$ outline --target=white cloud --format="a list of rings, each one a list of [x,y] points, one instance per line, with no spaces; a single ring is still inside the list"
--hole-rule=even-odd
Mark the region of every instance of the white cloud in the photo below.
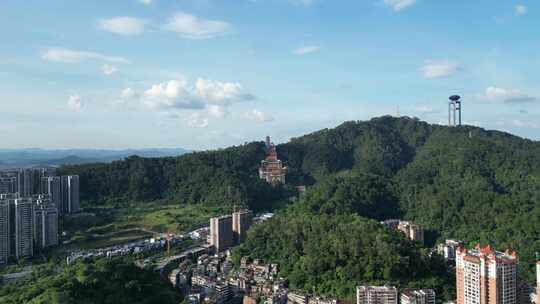
[[[143,104],[152,109],[203,109],[210,105],[214,105],[227,106],[235,102],[246,101],[254,99],[252,95],[244,93],[242,86],[238,83],[222,82],[198,78],[194,84],[190,84],[187,80],[171,80],[167,82],[156,84],[144,92]],[[217,108],[213,108],[214,114],[218,113]]]
[[[152,85],[152,87],[144,92],[144,99],[142,100],[144,105],[152,109],[204,109],[204,103],[199,100],[192,92],[193,91],[185,80],[172,80],[167,82]]]
[[[223,118],[227,116],[228,115],[228,111],[224,106],[218,105],[207,105],[207,107],[206,108],[209,115],[216,118]]]
[[[139,0],[140,3],[144,5],[148,6],[152,5],[153,1],[154,0]]]
[[[100,53],[68,49],[64,48],[49,48],[42,53],[42,59],[49,61],[55,62],[72,63],[76,63],[88,60],[95,60],[111,62],[118,63],[129,63],[126,59],[122,57],[117,57],[105,55]]]
[[[400,11],[407,8],[414,6],[416,4],[416,0],[384,0],[384,4],[388,7],[389,7],[395,11]]]
[[[516,119],[517,120],[514,120],[510,123],[515,127],[521,128],[536,129],[540,129],[540,124],[535,122],[525,121],[520,120]]]
[[[130,99],[137,98],[138,96],[138,94],[131,88],[126,88],[122,90],[121,95],[120,95],[122,99]]]
[[[111,75],[117,72],[118,72],[118,68],[115,66],[107,64],[103,64],[105,65],[102,65],[101,69],[104,75]]]
[[[260,122],[269,122],[274,120],[273,116],[272,116],[269,114],[256,109],[252,109],[254,110],[245,113],[245,117],[248,119]]]
[[[416,111],[421,114],[431,114],[436,113],[436,109],[435,111],[431,106],[423,105],[424,106],[420,106],[416,107]]]
[[[72,110],[70,111],[79,112],[82,108],[83,104],[82,103],[81,97],[77,94],[73,95],[71,95],[68,100],[67,105],[68,109]]]
[[[130,109],[134,110],[138,108],[139,104],[137,102],[139,101],[140,95],[141,94],[137,93],[134,89],[128,87],[128,88],[123,89],[120,93],[120,97],[113,101],[113,105],[122,107],[122,109]]]
[[[519,4],[515,6],[515,14],[518,16],[522,16],[526,14],[527,14],[528,10],[527,6],[520,4]]]
[[[197,113],[194,113],[187,118],[187,123],[189,127],[196,128],[205,128],[209,125],[209,121],[207,118],[201,117],[201,115]]]
[[[480,95],[480,99],[488,101],[495,101],[493,102],[502,101],[508,103],[525,103],[536,102],[537,98],[529,95],[519,89],[508,89],[497,87],[489,87],[485,89],[485,93]]]
[[[172,99],[179,97],[181,93],[187,95],[187,92],[183,89],[187,87],[187,82],[184,80],[171,80],[171,81],[164,83],[157,84],[152,86],[149,90],[145,91],[145,95],[151,98],[155,98],[164,97]]]
[[[453,74],[459,70],[459,66],[457,63],[449,61],[428,61],[424,66],[420,68],[420,70],[425,78],[430,79],[438,78],[447,77]]]
[[[102,30],[117,34],[124,35],[135,35],[143,33],[146,25],[146,21],[137,18],[122,16],[107,19],[103,19],[98,22],[98,25]]]
[[[316,46],[307,46],[299,48],[298,48],[293,51],[294,54],[297,55],[304,55],[317,52],[320,50],[320,47]]]
[[[223,21],[203,19],[183,12],[179,12],[174,15],[164,27],[166,30],[178,33],[182,38],[199,39],[205,39],[224,34],[231,28],[230,24]]]
[[[508,97],[519,93],[515,90],[508,90],[503,88],[493,87],[489,87],[485,89],[485,94],[484,96],[486,100],[492,100],[490,101],[504,99]]]
[[[243,92],[242,86],[238,83],[223,82],[204,79],[202,78],[198,78],[195,85],[196,94],[199,98],[207,101],[212,103],[225,104],[229,104],[238,101],[247,100],[251,100],[255,98],[251,95]]]

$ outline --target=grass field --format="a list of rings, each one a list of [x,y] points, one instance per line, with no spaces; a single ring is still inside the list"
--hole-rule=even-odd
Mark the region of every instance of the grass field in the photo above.
[[[210,217],[232,211],[222,207],[211,207],[200,205],[182,205],[161,201],[140,203],[135,202],[129,203],[121,202],[99,206],[84,206],[84,212],[64,219],[62,225],[68,236],[63,239],[68,243],[62,246],[62,251],[70,251],[76,249],[87,249],[105,247],[151,237],[155,234],[167,232],[178,233],[184,233],[193,229],[207,225]]]

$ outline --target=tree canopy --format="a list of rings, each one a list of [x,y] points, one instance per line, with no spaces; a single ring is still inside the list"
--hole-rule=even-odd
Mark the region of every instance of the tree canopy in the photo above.
[[[472,126],[450,127],[429,124],[413,118],[384,116],[367,121],[350,121],[332,129],[326,129],[294,139],[277,147],[279,157],[289,169],[287,186],[274,188],[258,179],[257,169],[265,154],[264,144],[260,142],[214,151],[199,152],[174,158],[148,159],[134,157],[107,165],[86,165],[61,168],[62,173],[75,173],[81,175],[82,199],[94,201],[112,197],[134,198],[142,201],[167,198],[188,204],[229,204],[241,202],[254,210],[270,210],[283,206],[282,202],[293,194],[293,186],[310,185],[305,202],[298,207],[318,222],[322,216],[337,217],[352,223],[362,220],[340,217],[353,216],[378,220],[398,216],[416,222],[428,230],[426,234],[429,244],[445,238],[456,238],[472,243],[489,243],[501,250],[512,248],[520,253],[520,273],[532,282],[535,252],[540,251],[540,143],[497,131],[489,131]],[[332,234],[332,224],[328,224],[328,234]],[[291,225],[283,220],[284,229]]]
[[[35,270],[30,280],[4,286],[0,291],[0,302],[8,304],[29,303],[47,303],[51,304],[58,303],[67,304],[71,303],[84,304],[129,304],[136,303],[145,304],[160,303],[158,304],[179,303],[180,295],[165,281],[160,278],[158,274],[135,267],[133,263],[124,261],[120,259],[115,260],[99,259],[100,260],[81,262],[63,269],[56,268],[58,265],[49,265]]]

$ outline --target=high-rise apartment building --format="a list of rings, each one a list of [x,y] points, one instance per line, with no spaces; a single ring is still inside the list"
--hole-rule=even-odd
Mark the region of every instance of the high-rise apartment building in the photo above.
[[[42,194],[45,194],[49,195],[51,202],[55,207],[60,208],[62,204],[62,192],[61,177],[55,176],[51,176],[47,177],[42,177]]]
[[[9,193],[0,193],[0,264],[6,263],[10,257],[19,258],[32,256],[35,248],[44,248],[57,245],[59,241],[58,226],[59,213],[56,204],[61,205],[62,194],[61,189],[61,178],[49,176],[55,172],[47,169],[21,169],[9,171],[0,171],[0,179],[4,181],[9,180]],[[78,177],[66,178],[68,202],[72,200],[70,206],[78,206]]]
[[[232,216],[228,215],[229,216],[223,216],[210,219],[210,244],[215,247],[216,252],[220,252],[229,249],[233,244],[232,220]]]
[[[401,292],[400,301],[401,304],[435,304],[435,291],[431,289],[424,289],[420,290],[408,290]]]
[[[14,200],[13,211],[11,213],[14,225],[12,223],[11,227],[14,228],[13,238],[14,242],[12,242],[15,257],[18,259],[22,257],[28,257],[33,255],[33,203],[31,198],[18,198]]]
[[[398,293],[396,288],[387,286],[358,286],[356,298],[357,298],[357,304],[398,304]]]
[[[31,185],[31,175],[29,170],[24,169],[20,169],[17,173],[17,188],[19,195],[23,197],[26,196],[30,196],[31,194],[30,183]]]
[[[28,197],[37,194],[41,193],[41,180],[43,176],[51,174],[48,169],[19,169],[17,173],[17,189],[21,197]]]
[[[0,264],[5,264],[7,263],[11,253],[10,246],[11,241],[10,238],[10,205],[11,199],[4,195],[0,195]]]
[[[2,170],[0,173],[0,194],[3,193],[17,193],[18,191],[18,180],[19,170]],[[10,192],[5,192],[5,190],[13,190]],[[3,181],[2,183],[1,181],[2,179]]]
[[[489,246],[483,248],[477,245],[475,249],[469,250],[459,247],[456,253],[456,280],[457,304],[517,304],[517,289],[516,287],[518,258],[516,252],[499,252],[494,250]]]
[[[69,175],[67,176],[62,176],[61,181],[61,201],[62,199],[61,208],[61,212],[64,214],[70,214],[74,213],[79,212],[80,208],[79,187],[79,175]]]
[[[16,187],[17,181],[16,177],[0,177],[0,193],[7,194],[16,192]]]
[[[36,205],[34,212],[33,232],[34,242],[35,248],[44,249],[48,247],[54,246],[58,245],[58,208],[44,205]]]
[[[233,226],[232,226],[234,241],[237,245],[241,243],[245,240],[247,230],[248,230],[252,223],[253,213],[248,210],[239,210],[241,211],[234,212],[232,216]]]

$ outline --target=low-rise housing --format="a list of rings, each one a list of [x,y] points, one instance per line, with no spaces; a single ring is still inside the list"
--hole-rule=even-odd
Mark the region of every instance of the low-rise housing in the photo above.
[[[400,301],[401,304],[435,304],[435,291],[431,289],[423,289],[419,290],[406,290],[401,292]]]
[[[384,286],[357,286],[357,295],[356,299],[358,304],[398,304],[398,293],[396,287]]]

